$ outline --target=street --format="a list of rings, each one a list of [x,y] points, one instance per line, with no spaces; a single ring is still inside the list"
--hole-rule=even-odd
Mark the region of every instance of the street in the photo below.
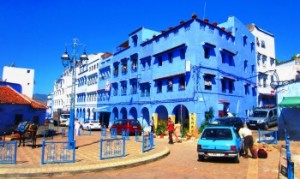
[[[197,159],[196,145],[197,145],[196,141],[184,141],[181,143],[176,143],[172,145],[167,144],[168,139],[161,139],[157,138],[155,141],[157,145],[167,145],[170,149],[170,155],[157,161],[147,164],[139,166],[115,170],[112,170],[101,172],[81,173],[74,175],[55,176],[54,178],[92,178],[127,178],[129,177],[133,179],[138,178],[240,178],[267,178],[272,179],[278,178],[278,172],[279,150],[275,149],[269,152],[267,159],[246,159],[241,157],[239,165],[232,160],[228,159],[212,159],[205,162],[198,162]],[[119,160],[127,160],[122,158]]]

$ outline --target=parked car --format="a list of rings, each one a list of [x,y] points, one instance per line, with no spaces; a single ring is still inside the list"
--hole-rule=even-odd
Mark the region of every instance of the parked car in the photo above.
[[[232,126],[234,127],[236,131],[240,131],[238,130],[243,127],[243,126],[246,122],[246,119],[241,117],[224,117],[220,118],[216,118],[211,121],[211,124],[220,125],[228,126]]]
[[[142,129],[142,128],[138,120],[132,119],[123,119],[119,120],[115,120],[112,126],[111,125],[111,129],[116,129],[118,134],[121,134],[122,132],[122,130],[128,130],[129,132],[129,134],[135,134],[135,131],[141,131]]]
[[[271,126],[277,126],[278,121],[277,120],[277,109],[275,108],[257,108],[253,111],[253,115],[249,117],[248,121],[247,122],[247,126],[250,128],[258,128],[267,129]]]
[[[198,161],[204,161],[205,159],[217,157],[218,158],[222,157],[225,158],[233,158],[238,164],[240,160],[240,155],[243,149],[242,148],[242,140],[239,135],[234,128],[235,127],[225,126],[208,126],[206,127],[205,127],[198,141],[197,146],[198,157]]]
[[[101,125],[99,121],[95,120],[91,120],[86,123],[83,123],[82,126],[83,130],[99,130],[101,129]]]

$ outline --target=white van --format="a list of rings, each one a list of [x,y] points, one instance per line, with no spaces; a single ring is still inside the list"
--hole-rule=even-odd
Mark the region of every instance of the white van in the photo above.
[[[70,114],[61,114],[59,120],[59,125],[62,126],[66,126],[67,122],[68,124],[70,119]]]

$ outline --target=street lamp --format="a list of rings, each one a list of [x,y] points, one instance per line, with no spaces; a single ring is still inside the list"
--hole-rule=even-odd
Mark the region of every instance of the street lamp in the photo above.
[[[71,69],[72,71],[72,83],[71,87],[70,104],[70,115],[68,131],[68,147],[69,149],[73,149],[75,148],[74,143],[74,132],[75,104],[75,98],[76,92],[75,94],[76,84],[76,69],[77,65],[81,65],[83,61],[89,60],[85,50],[84,51],[78,60],[77,55],[79,48],[79,46],[81,46],[78,39],[74,38],[73,40],[73,44],[69,46],[73,47],[72,48],[72,52],[71,57],[69,55],[66,46],[66,50],[61,57],[62,62],[63,66]]]

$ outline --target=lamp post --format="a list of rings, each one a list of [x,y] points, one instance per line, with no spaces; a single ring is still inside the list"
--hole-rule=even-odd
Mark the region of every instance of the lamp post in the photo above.
[[[74,38],[73,40],[73,44],[69,46],[73,47],[72,48],[72,52],[71,57],[69,55],[66,46],[66,50],[61,57],[62,63],[65,68],[69,68],[71,70],[72,76],[71,92],[70,99],[70,115],[68,131],[68,147],[69,149],[73,149],[75,148],[74,143],[74,136],[75,108],[75,99],[76,91],[75,93],[76,85],[76,69],[77,65],[79,65],[84,61],[88,60],[88,57],[85,50],[84,51],[82,55],[81,55],[79,59],[77,58],[77,54],[79,50],[79,46],[81,46],[78,39]]]

